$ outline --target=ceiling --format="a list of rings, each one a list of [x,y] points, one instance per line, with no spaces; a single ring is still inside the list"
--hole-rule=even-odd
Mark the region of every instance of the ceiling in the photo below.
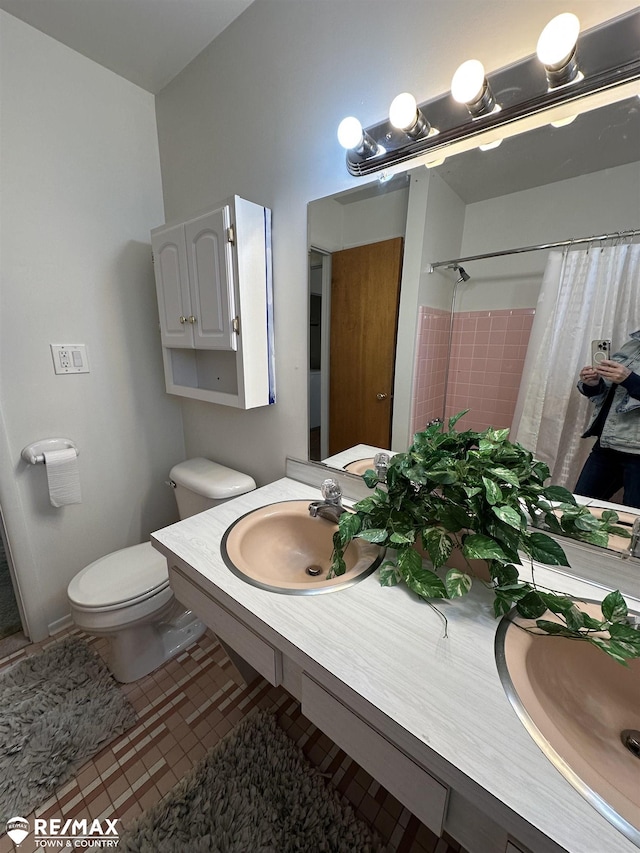
[[[153,94],[157,94],[166,85],[249,6],[253,0],[0,0],[0,8]],[[556,131],[545,128],[506,141],[494,152],[471,151],[447,160],[437,170],[464,202],[469,203],[588,172],[637,161],[640,149],[640,100],[635,98],[609,108],[581,116],[574,124]]]
[[[35,28],[155,95],[251,4],[252,0],[0,0],[0,8]]]

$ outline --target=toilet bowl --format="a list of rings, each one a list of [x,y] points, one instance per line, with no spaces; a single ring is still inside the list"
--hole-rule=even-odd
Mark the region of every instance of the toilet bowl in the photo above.
[[[78,627],[94,636],[104,636],[109,640],[108,665],[115,679],[126,684],[150,673],[198,639],[207,628],[196,616],[178,603],[170,587],[166,559],[148,542],[120,549],[102,557],[85,567],[71,580],[67,592],[73,620]],[[177,464],[170,471],[170,483],[173,487],[181,520],[256,488],[255,481],[249,476],[200,457]]]

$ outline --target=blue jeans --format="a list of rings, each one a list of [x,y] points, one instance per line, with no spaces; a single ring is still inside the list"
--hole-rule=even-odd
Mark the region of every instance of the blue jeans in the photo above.
[[[605,500],[609,500],[620,488],[624,489],[623,501],[625,505],[636,508],[640,508],[640,454],[636,455],[601,447],[598,440],[585,463],[574,490],[575,493],[583,496]]]

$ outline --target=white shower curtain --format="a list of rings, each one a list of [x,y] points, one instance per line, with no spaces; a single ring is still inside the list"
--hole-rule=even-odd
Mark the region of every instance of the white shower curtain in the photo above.
[[[640,328],[640,245],[621,245],[550,253],[536,309],[512,431],[516,440],[549,466],[553,482],[572,489],[594,441],[580,438],[588,423],[592,404],[576,388],[581,367],[591,363],[591,341],[600,338],[611,339],[613,353],[628,340],[630,332]]]

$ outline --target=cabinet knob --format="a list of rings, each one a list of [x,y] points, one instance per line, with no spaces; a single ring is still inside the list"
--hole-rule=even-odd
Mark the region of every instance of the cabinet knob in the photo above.
[[[184,324],[187,322],[187,318],[184,316],[180,316],[179,319],[180,324]]]
[[[196,323],[197,322],[197,318],[193,315],[192,315],[187,318],[188,323],[192,325]]]
[[[386,399],[388,395],[385,393],[377,393],[376,395],[376,399],[378,400],[382,400]]]

